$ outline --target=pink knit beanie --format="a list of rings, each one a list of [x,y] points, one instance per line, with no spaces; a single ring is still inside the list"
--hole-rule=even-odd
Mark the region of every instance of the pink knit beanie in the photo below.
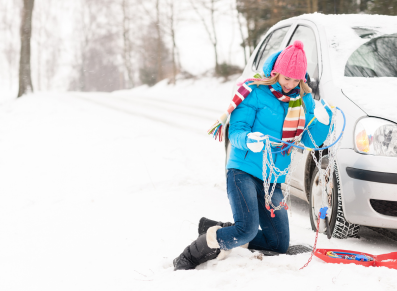
[[[307,69],[307,61],[305,53],[303,49],[303,43],[297,39],[294,43],[283,50],[278,57],[275,63],[272,73],[275,72],[279,73],[287,77],[295,79],[304,80],[306,81],[305,76]]]

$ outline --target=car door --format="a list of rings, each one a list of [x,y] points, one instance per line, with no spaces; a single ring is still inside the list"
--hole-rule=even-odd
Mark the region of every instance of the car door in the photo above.
[[[310,77],[312,84],[316,84],[316,87],[312,87],[313,91],[313,96],[316,100],[320,99],[318,87],[322,68],[321,63],[320,44],[317,30],[314,24],[308,21],[302,21],[297,24],[291,37],[288,42],[288,45],[292,44],[295,40],[299,40],[303,42],[308,64],[307,71]],[[291,180],[291,187],[295,188],[300,191],[291,191],[292,194],[304,199],[306,199],[305,188],[305,169],[308,151],[298,150],[296,153],[291,166],[296,170],[292,173]]]

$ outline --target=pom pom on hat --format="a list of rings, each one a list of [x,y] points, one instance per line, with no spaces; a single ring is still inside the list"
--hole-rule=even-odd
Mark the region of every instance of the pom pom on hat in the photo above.
[[[304,46],[303,42],[302,42],[298,40],[297,40],[293,43],[294,47],[295,47],[299,49],[303,50]]]
[[[307,67],[307,61],[305,53],[303,49],[304,46],[302,42],[296,39],[293,44],[284,49],[280,54],[277,59],[274,66],[273,71],[281,74],[285,76],[290,78],[302,80],[306,80],[305,78]]]

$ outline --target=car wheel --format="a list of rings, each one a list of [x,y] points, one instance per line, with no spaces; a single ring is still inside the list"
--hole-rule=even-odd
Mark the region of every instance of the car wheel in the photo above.
[[[332,237],[342,239],[350,237],[356,237],[359,230],[359,225],[350,223],[345,219],[342,202],[341,194],[340,180],[337,168],[335,164],[333,180],[333,187],[331,196],[328,199],[328,207],[332,210],[328,219],[329,224],[325,227],[329,227]],[[322,198],[321,195],[321,182],[318,168],[316,167],[312,174],[309,196],[310,212],[310,220],[313,231],[317,230],[316,226],[317,224],[318,214],[321,207]]]

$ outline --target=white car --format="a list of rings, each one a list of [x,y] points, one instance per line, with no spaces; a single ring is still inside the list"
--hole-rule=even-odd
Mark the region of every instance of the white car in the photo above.
[[[238,82],[262,72],[264,60],[273,53],[283,49],[297,39],[303,41],[308,63],[309,84],[312,88],[314,99],[319,100],[323,98],[342,109],[346,116],[346,127],[336,160],[334,180],[334,189],[328,205],[332,210],[329,220],[328,231],[333,237],[342,238],[356,236],[360,225],[381,228],[397,229],[397,16],[363,15],[333,15],[309,14],[281,21],[271,28],[264,36],[251,56]],[[318,171],[311,156],[308,151],[299,151],[292,163],[302,160],[293,173],[291,183],[291,194],[307,201],[310,205],[310,220],[314,231],[321,202],[321,192],[318,180]],[[227,123],[224,137],[227,155],[226,160],[230,152]],[[341,114],[338,114],[336,131],[340,132],[343,121]]]

